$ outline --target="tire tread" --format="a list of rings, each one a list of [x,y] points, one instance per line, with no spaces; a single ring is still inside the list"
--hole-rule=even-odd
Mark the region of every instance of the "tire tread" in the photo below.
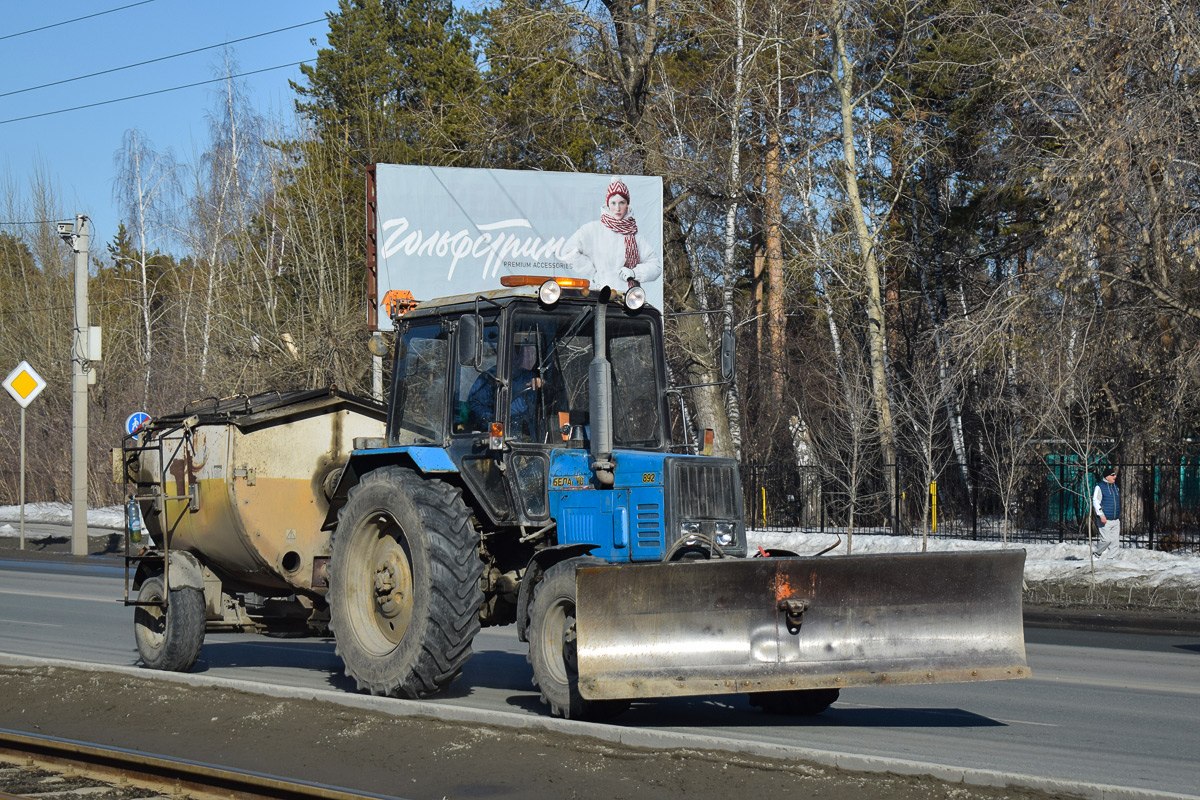
[[[135,608],[135,639],[142,662],[146,667],[163,671],[186,672],[195,664],[202,649],[205,633],[206,619],[203,592],[193,588],[170,589],[168,607],[166,611],[166,624],[162,647],[153,652],[137,633],[137,629],[146,625],[147,610],[140,606]],[[146,579],[139,594],[139,600],[150,600],[156,595],[161,598],[163,580],[161,575],[155,575]]]
[[[390,680],[378,680],[362,673],[348,654],[332,615],[330,625],[335,637],[335,650],[346,666],[346,674],[357,682],[358,688],[374,694],[420,698],[432,696],[446,689],[459,674],[473,653],[472,642],[481,627],[477,612],[484,599],[479,583],[484,565],[478,556],[479,534],[474,528],[459,489],[439,480],[426,478],[407,468],[387,467],[368,473],[350,493],[346,503],[339,512],[339,521],[335,536],[346,535],[342,526],[353,522],[344,518],[358,493],[383,483],[406,495],[415,509],[423,528],[429,555],[430,593],[428,624],[418,626],[423,632],[423,638],[410,663]],[[332,576],[329,597],[331,606],[337,603]]]

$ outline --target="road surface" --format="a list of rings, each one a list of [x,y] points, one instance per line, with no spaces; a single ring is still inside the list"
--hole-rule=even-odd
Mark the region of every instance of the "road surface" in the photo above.
[[[632,728],[695,733],[735,739],[1186,794],[1197,792],[1195,765],[1200,762],[1200,737],[1194,735],[1200,701],[1200,638],[1030,630],[1025,633],[1033,679],[998,683],[847,689],[838,704],[817,718],[801,719],[762,715],[738,696],[672,699],[638,703],[616,723]],[[126,666],[137,665],[130,610],[122,607],[122,568],[111,560],[72,561],[0,558],[0,652]],[[286,686],[353,691],[328,639],[280,639],[241,634],[209,634],[194,672]],[[475,655],[448,694],[427,702],[531,715],[547,714],[531,684],[523,647],[511,627],[484,630],[475,641]]]

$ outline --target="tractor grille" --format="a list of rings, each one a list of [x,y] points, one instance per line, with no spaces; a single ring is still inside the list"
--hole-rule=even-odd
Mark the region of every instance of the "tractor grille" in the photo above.
[[[735,520],[741,517],[740,484],[736,462],[725,459],[710,458],[706,459],[669,459],[669,473],[671,479],[675,508],[680,519],[702,519]]]

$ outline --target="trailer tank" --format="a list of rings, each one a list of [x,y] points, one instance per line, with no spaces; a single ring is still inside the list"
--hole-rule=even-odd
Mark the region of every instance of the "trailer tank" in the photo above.
[[[329,498],[355,441],[383,437],[385,408],[380,404],[331,389],[267,394],[193,403],[182,413],[151,420],[124,449],[128,476],[137,478],[135,491],[148,535],[159,548],[192,553],[231,589],[265,594],[325,594],[325,571],[331,547],[331,531],[321,529],[329,509]]]

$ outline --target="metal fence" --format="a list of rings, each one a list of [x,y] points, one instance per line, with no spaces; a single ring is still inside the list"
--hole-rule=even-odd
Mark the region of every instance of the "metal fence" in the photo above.
[[[1007,498],[972,465],[964,472],[956,464],[944,469],[928,484],[919,471],[900,464],[887,466],[895,488],[889,491],[881,473],[863,482],[853,502],[855,532],[897,535],[926,532],[935,538],[1048,543],[1084,543],[1097,534],[1090,500],[1100,472],[1098,463],[1086,470],[1073,456],[1049,456],[1043,461],[1016,465],[1011,474],[1012,491]],[[1200,552],[1200,457],[1190,456],[1175,460],[1152,460],[1142,463],[1116,463],[1122,500],[1121,539],[1124,546],[1169,551]],[[793,530],[822,531],[847,527],[851,503],[843,482],[832,478],[819,468],[785,464],[743,465],[742,471],[747,526],[761,530]]]

